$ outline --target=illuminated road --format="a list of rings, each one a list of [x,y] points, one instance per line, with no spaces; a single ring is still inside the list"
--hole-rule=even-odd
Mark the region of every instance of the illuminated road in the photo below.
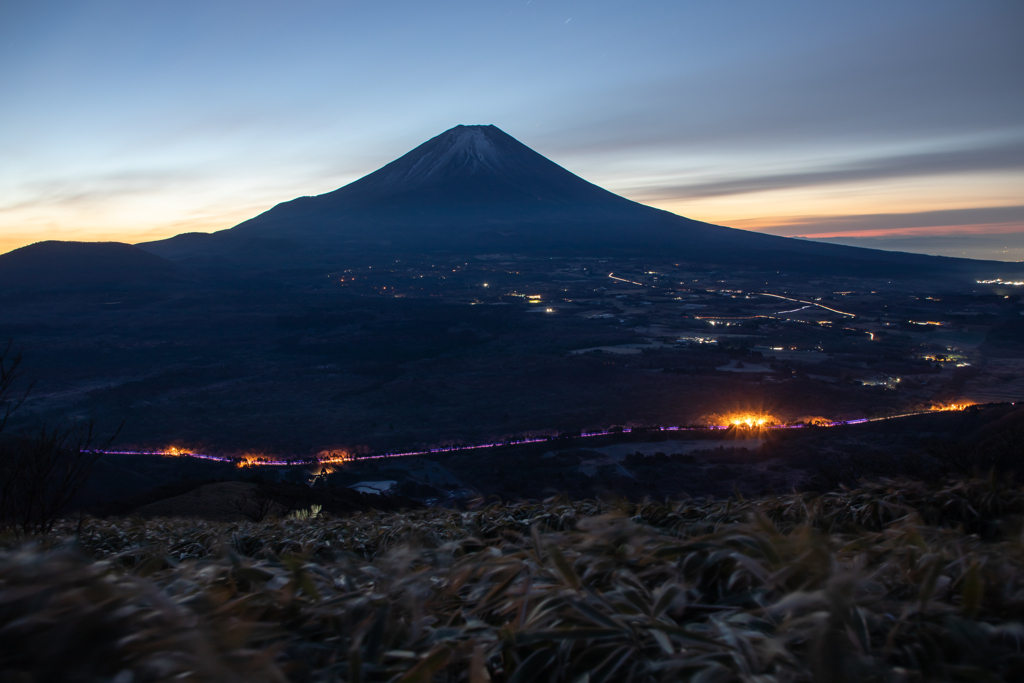
[[[613,273],[609,273],[608,277],[614,280],[631,284],[643,287],[649,287],[649,285],[642,283],[622,278],[616,276],[615,277]]]
[[[855,313],[843,312],[815,302],[801,300],[774,294],[761,292],[756,294],[785,300],[819,307],[826,310],[849,317],[856,317]],[[783,311],[786,312],[794,312],[792,311]],[[794,309],[798,311],[802,309]]]
[[[584,432],[578,436],[531,438],[461,446],[441,447],[415,451],[393,452],[372,455],[352,456],[313,456],[292,458],[253,456],[240,457],[205,454],[174,449],[168,450],[92,450],[87,452],[111,455],[140,455],[174,457],[187,457],[231,464],[241,467],[252,466],[292,466],[337,464],[356,461],[406,457],[476,450],[524,444],[572,440],[637,432],[707,432],[734,429],[749,431],[756,429],[775,430],[804,428],[811,425],[799,424],[767,424],[754,428],[737,425],[701,426],[680,427],[676,426],[643,428],[635,430],[630,428]],[[861,424],[935,413],[931,410],[883,417],[836,421],[815,426],[825,428]]]

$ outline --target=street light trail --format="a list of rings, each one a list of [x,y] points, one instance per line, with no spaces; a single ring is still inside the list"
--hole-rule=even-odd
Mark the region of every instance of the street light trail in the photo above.
[[[609,273],[608,277],[614,280],[620,281],[644,287],[650,286],[642,283],[614,276],[613,273]]]
[[[856,317],[856,314],[840,311],[815,302],[801,300],[769,293],[756,293],[760,295],[778,298],[794,302],[816,306],[835,313],[850,317]]]

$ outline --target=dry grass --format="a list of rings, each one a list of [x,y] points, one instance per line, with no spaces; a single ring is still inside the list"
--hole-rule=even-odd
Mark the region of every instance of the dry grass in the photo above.
[[[175,516],[190,517],[229,522],[244,519],[244,515],[238,510],[237,501],[252,493],[256,488],[256,484],[246,482],[235,481],[205,484],[183,494],[167,498],[143,505],[137,508],[134,513],[146,518]]]
[[[1018,516],[1024,513],[1024,491],[978,480],[941,486],[890,482],[822,497],[791,495],[748,501],[617,504],[555,499],[535,504],[496,504],[462,512],[436,509],[250,524],[157,519],[86,520],[78,542],[72,523],[57,529],[66,540],[0,555],[0,679],[17,681],[401,681],[669,681],[823,681],[1024,680],[1024,548]]]

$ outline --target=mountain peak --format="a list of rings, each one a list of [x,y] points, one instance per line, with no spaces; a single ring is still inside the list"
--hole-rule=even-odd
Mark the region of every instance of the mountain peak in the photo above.
[[[501,156],[492,138],[501,133],[500,129],[492,125],[461,125],[446,131],[441,137],[451,146],[443,153],[444,158],[453,160],[464,161],[474,167],[500,165]]]
[[[475,173],[498,170],[502,165],[502,152],[499,148],[498,136],[504,133],[492,125],[460,125],[446,131],[402,158],[413,163],[400,165],[387,175],[384,184],[415,184],[454,172]]]
[[[436,136],[378,170],[336,191],[323,196],[329,201],[364,206],[381,203],[391,210],[400,205],[443,212],[450,220],[469,210],[477,220],[484,204],[489,205],[488,213],[497,211],[505,216],[523,209],[534,211],[541,205],[566,207],[571,204],[575,210],[596,205],[631,203],[583,180],[523,144],[494,125],[459,125]]]
[[[545,225],[566,224],[588,232],[604,226],[664,219],[670,214],[632,202],[590,183],[531,149],[494,125],[459,125],[443,132],[381,168],[333,192],[284,203],[232,229],[234,235],[359,242],[397,241],[406,243],[475,241],[481,235],[524,234]]]

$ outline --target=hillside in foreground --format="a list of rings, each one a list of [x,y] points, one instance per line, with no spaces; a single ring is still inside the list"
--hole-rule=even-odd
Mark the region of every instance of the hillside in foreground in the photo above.
[[[550,499],[542,503],[481,504],[466,511],[436,509],[250,523],[224,523],[141,518],[68,521],[47,545],[10,550],[0,556],[0,673],[3,680],[206,681],[663,681],[975,681],[1020,680],[1024,674],[1024,548],[1021,537],[1024,491],[991,479],[934,484],[889,482],[823,495],[801,494],[713,502],[618,503]]]

